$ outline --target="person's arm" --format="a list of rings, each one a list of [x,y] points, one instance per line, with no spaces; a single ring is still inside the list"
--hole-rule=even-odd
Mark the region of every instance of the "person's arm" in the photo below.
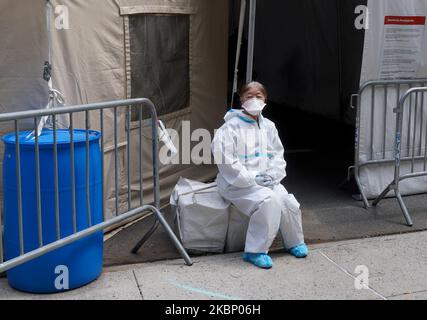
[[[275,182],[280,183],[286,176],[286,170],[287,164],[284,158],[284,148],[279,136],[278,132],[275,126],[273,124],[273,128],[271,131],[271,136],[269,140],[271,143],[269,150],[270,154],[270,159],[268,168],[266,173],[272,177]]]
[[[214,138],[212,145],[212,151],[215,161],[222,176],[230,185],[241,188],[247,188],[256,185],[255,178],[256,173],[248,171],[241,163],[236,151],[236,135],[231,128],[225,127],[218,130]]]

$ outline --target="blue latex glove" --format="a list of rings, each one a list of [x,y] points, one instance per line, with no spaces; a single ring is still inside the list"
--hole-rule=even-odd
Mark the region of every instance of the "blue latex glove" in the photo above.
[[[256,183],[261,186],[266,187],[270,187],[274,185],[275,183],[275,182],[271,176],[265,173],[259,173],[255,178]]]

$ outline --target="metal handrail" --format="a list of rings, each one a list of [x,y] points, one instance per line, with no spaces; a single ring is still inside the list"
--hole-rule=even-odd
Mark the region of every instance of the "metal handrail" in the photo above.
[[[76,105],[49,109],[25,111],[0,114],[0,123],[14,121],[17,186],[17,205],[20,255],[8,261],[4,261],[3,250],[3,233],[0,220],[0,272],[4,272],[10,269],[97,232],[117,225],[131,218],[138,218],[143,212],[150,211],[155,215],[157,225],[161,224],[188,266],[192,265],[192,261],[160,211],[160,197],[158,124],[156,108],[150,100],[145,98],[101,102],[83,105]],[[104,137],[104,113],[106,109],[114,109],[114,125],[115,197],[116,217],[106,221],[104,216],[103,222],[93,226],[91,222],[89,179],[89,141],[90,123],[89,119],[90,111],[99,111],[101,131],[102,173],[104,173],[104,148],[105,144]],[[19,121],[33,118],[35,127],[34,131],[35,145],[37,196],[37,215],[39,246],[30,252],[25,252],[24,248],[22,195],[19,126]],[[132,208],[132,195],[130,191],[131,178],[130,169],[131,145],[129,129],[127,136],[128,147],[127,155],[128,173],[127,177],[128,193],[128,207],[127,212],[120,214],[118,200],[119,195],[118,168],[118,107],[126,107],[129,122],[131,106],[139,106],[139,156],[140,202],[138,208]],[[37,130],[37,117],[51,116],[53,120],[53,128],[55,192],[56,228],[57,240],[48,244],[43,244],[42,212],[40,183],[41,179],[40,172],[39,136]],[[56,121],[57,115],[69,115],[70,147],[71,169],[72,183],[71,187],[72,193],[73,234],[61,239],[59,215],[58,160],[57,126]],[[86,152],[86,200],[88,215],[88,228],[77,232],[76,219],[76,206],[74,173],[74,126],[73,115],[79,112],[85,112]],[[148,107],[150,111],[152,132],[153,189],[154,199],[153,205],[145,205],[143,199],[143,179],[142,169],[143,165],[142,152],[142,107]],[[102,181],[102,199],[104,199],[104,185]],[[144,241],[148,239],[151,234],[144,236]]]
[[[378,159],[362,160],[360,153],[361,119],[361,111],[364,106],[362,104],[362,96],[368,88],[372,90],[371,105],[372,118],[371,121],[371,135],[373,134],[372,126],[374,125],[374,111],[376,106],[374,98],[376,94],[375,89],[378,87],[383,87],[385,91],[384,94],[384,105],[386,106],[388,102],[388,90],[391,86],[397,88],[395,106],[397,108],[399,103],[401,87],[406,85],[410,87],[417,84],[423,86],[427,83],[427,79],[409,79],[407,80],[371,80],[367,81],[360,86],[357,94],[353,94],[350,100],[352,108],[356,108],[355,148],[355,153],[354,166],[351,167],[354,171],[355,180],[361,195],[362,200],[365,208],[369,208],[370,204],[364,191],[360,179],[360,168],[368,166],[394,162],[394,157],[387,157],[384,145],[383,155],[383,159]],[[387,118],[387,114],[386,112],[382,120],[385,124]],[[401,161],[405,161],[412,160],[412,158],[402,158]],[[386,138],[385,133],[383,139],[385,145]],[[372,145],[374,137],[371,136],[371,143]],[[357,99],[355,107],[354,103],[354,99]]]
[[[405,92],[399,100],[399,104],[395,111],[396,115],[395,153],[395,166],[394,179],[373,202],[372,206],[377,206],[386,196],[390,191],[394,192],[404,216],[408,226],[412,226],[413,224],[411,217],[403,200],[400,188],[400,182],[412,178],[427,176],[427,128],[424,128],[425,132],[423,132],[423,128],[421,125],[421,135],[424,135],[426,144],[423,158],[424,160],[424,166],[423,171],[416,172],[413,164],[410,173],[401,174],[401,162],[402,157],[401,154],[403,131],[403,121],[406,101],[415,94],[421,93],[423,94],[427,92],[427,87],[419,87],[417,88],[412,88]],[[414,140],[417,127],[415,121],[414,130]],[[413,144],[412,154],[415,155],[415,145]],[[412,104],[407,107],[411,112]],[[409,128],[409,132],[411,132],[411,128]],[[408,119],[411,123],[411,118]],[[421,110],[423,113],[424,109]]]

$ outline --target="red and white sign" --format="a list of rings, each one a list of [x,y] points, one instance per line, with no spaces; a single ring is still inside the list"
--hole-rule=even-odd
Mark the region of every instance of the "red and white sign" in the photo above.
[[[425,26],[426,22],[426,17],[424,16],[386,16],[385,19],[385,25],[412,25]]]
[[[382,51],[382,60],[379,77],[384,80],[403,79],[407,79],[416,78],[420,66],[422,55],[424,35],[426,20],[426,16],[385,16],[384,23],[384,31]]]

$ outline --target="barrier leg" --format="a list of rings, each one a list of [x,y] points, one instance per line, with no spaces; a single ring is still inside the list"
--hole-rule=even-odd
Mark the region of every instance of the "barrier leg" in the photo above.
[[[163,216],[161,212],[156,209],[157,210],[153,210],[153,211],[156,216],[157,221],[164,227],[166,232],[180,254],[188,266],[192,266],[193,264],[192,260],[191,259],[179,240]],[[132,253],[137,253],[140,248],[151,235],[152,234],[147,233],[143,238],[141,241],[139,241],[137,245],[133,248]]]
[[[134,247],[131,251],[131,253],[136,254],[137,254],[139,250],[145,243],[154,233],[158,228],[159,226],[159,220],[156,218],[154,223],[150,229],[141,239]]]
[[[413,225],[413,223],[406,206],[401,195],[399,191],[396,191],[396,196],[399,204],[401,208],[406,221],[408,226],[412,227]]]
[[[372,204],[372,206],[377,206],[379,202],[383,200],[388,193],[392,190],[394,190],[397,199],[404,216],[408,226],[412,227],[413,223],[406,206],[404,202],[400,192],[396,187],[395,181],[394,181],[380,194],[382,195],[378,196]]]
[[[364,206],[365,210],[366,209],[370,208],[370,205],[368,200],[362,189],[359,177],[359,173],[358,168],[355,168],[354,170],[354,174],[355,180],[359,190]]]
[[[395,185],[395,181],[394,181],[388,185],[386,189],[373,201],[372,206],[377,206],[380,201],[382,201],[389,192],[394,189]]]

